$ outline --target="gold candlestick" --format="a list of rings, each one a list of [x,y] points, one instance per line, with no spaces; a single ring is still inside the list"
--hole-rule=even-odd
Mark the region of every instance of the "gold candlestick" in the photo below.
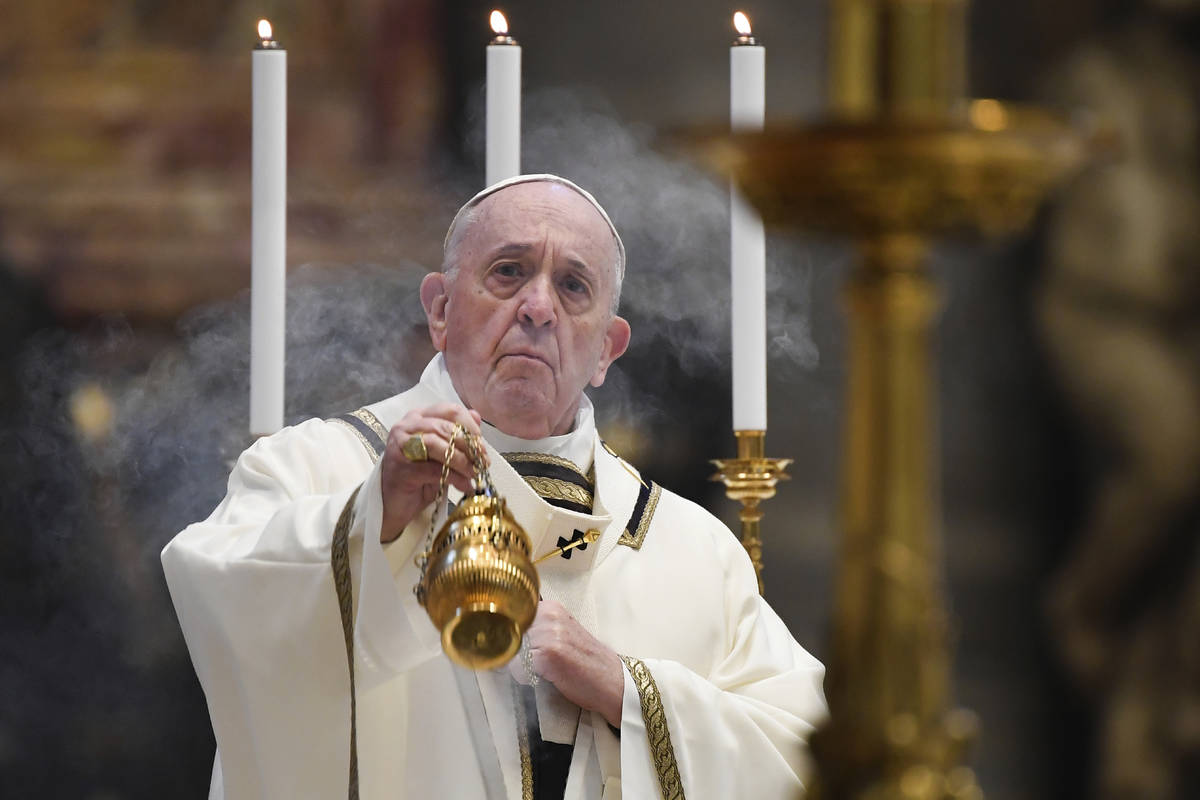
[[[966,96],[966,0],[831,0],[830,113],[824,121],[755,133],[694,135],[690,142],[705,162],[732,177],[769,226],[844,235],[856,243],[860,258],[847,283],[849,347],[842,486],[842,517],[826,690],[832,718],[812,739],[818,770],[808,796],[822,800],[978,800],[983,794],[965,760],[977,723],[972,712],[954,708],[947,604],[943,587],[936,431],[934,329],[941,302],[925,256],[937,236],[956,233],[1007,234],[1028,225],[1044,196],[1084,164],[1101,143],[1042,111]],[[719,462],[733,498],[744,474],[751,479],[743,528],[754,538],[758,499],[773,495],[754,480],[753,458]]]
[[[738,458],[711,460],[718,470],[710,479],[725,483],[727,497],[743,504],[739,513],[742,543],[750,556],[756,572],[760,595],[763,591],[762,567],[762,547],[760,523],[764,513],[759,506],[760,502],[775,496],[777,482],[791,478],[785,471],[792,459],[765,458],[765,430],[735,430]]]

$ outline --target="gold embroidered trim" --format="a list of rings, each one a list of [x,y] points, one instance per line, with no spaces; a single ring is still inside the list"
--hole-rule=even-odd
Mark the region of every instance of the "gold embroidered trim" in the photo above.
[[[533,800],[533,775],[528,723],[524,704],[518,684],[514,681],[511,685],[517,729],[521,767],[522,800]]]
[[[624,531],[618,540],[618,544],[628,546],[636,550],[640,549],[644,541],[662,492],[662,487],[657,484],[653,484],[644,510],[634,532]]]
[[[373,462],[377,459],[376,450],[361,432],[351,423],[343,419],[338,418],[334,418],[328,421],[337,423],[352,432],[368,452]]]
[[[663,800],[685,800],[683,786],[671,740],[661,696],[651,673],[641,660],[628,656],[621,656],[638,690],[642,714]]]
[[[515,452],[513,453],[503,453],[502,457],[510,463],[519,462],[529,462],[547,464],[565,468],[579,475],[586,480],[590,479],[583,473],[578,465],[568,459],[548,454],[525,452]]]
[[[364,407],[350,413],[351,415],[362,421],[376,433],[380,439],[380,441],[386,445],[389,435],[388,429],[384,427],[379,419],[371,412]]]
[[[350,729],[348,795],[349,800],[358,800],[359,790],[356,733],[356,711],[355,666],[353,636],[353,599],[348,544],[349,531],[353,521],[353,510],[360,487],[353,491],[343,509],[335,526],[331,547],[331,563],[347,655],[350,686]]]
[[[590,510],[593,506],[593,497],[591,493],[565,480],[540,476],[524,476],[524,479],[537,494],[544,499],[549,499],[573,502],[584,506]]]

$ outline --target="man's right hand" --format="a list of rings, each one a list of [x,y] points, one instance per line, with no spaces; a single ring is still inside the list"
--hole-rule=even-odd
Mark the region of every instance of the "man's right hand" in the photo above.
[[[381,466],[381,483],[383,507],[383,521],[380,539],[382,543],[392,542],[423,509],[435,500],[452,433],[456,424],[460,424],[471,434],[481,436],[479,414],[460,405],[444,404],[408,412],[390,431]],[[448,483],[466,493],[472,492],[473,467],[468,456],[466,440],[461,434],[455,438],[455,448],[448,475]],[[403,452],[404,445],[413,435],[422,437],[429,460],[412,462]]]

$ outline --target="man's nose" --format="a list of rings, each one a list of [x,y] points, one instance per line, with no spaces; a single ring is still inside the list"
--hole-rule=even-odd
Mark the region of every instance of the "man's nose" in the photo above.
[[[518,310],[518,314],[521,321],[536,327],[552,326],[556,319],[556,312],[553,288],[547,279],[537,278],[527,283],[523,290],[521,302]]]

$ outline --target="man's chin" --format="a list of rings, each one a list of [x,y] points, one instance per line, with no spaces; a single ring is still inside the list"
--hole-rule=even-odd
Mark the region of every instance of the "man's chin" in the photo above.
[[[523,378],[512,378],[504,381],[487,393],[490,414],[487,418],[488,422],[508,434],[526,439],[541,438],[553,434],[555,410],[551,400],[553,389],[542,382]]]

